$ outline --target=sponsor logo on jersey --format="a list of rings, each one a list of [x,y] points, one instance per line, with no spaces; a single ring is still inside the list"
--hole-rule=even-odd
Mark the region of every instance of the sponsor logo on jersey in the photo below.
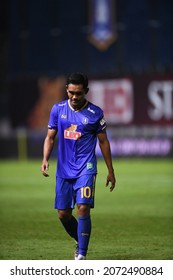
[[[61,103],[57,105],[59,106],[62,107],[60,106],[65,106],[67,104],[65,103]]]
[[[100,121],[100,124],[101,126],[105,124],[106,122],[104,118],[103,117]]]
[[[88,162],[87,164],[87,168],[88,170],[93,168],[93,163],[92,162]]]
[[[93,112],[91,113],[95,114],[95,111],[89,107],[88,106],[88,111]]]
[[[65,130],[64,131],[64,138],[74,140],[78,140],[81,136],[81,132],[77,132],[76,129],[77,129],[77,125],[71,124],[72,125]]]
[[[67,116],[63,114],[62,113],[61,118],[66,119],[67,117]]]

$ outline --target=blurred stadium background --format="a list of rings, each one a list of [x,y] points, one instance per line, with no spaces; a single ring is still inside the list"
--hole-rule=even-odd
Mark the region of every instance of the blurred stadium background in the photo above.
[[[16,159],[37,158],[42,156],[42,143],[45,136],[50,109],[54,103],[66,98],[64,88],[65,76],[74,71],[81,71],[88,74],[90,81],[88,99],[94,102],[103,108],[108,125],[108,130],[113,156],[118,157],[131,156],[160,157],[173,157],[173,151],[173,15],[173,0],[87,0],[83,1],[79,0],[7,0],[0,3],[0,103],[0,157],[4,159],[12,158]],[[100,155],[97,148],[98,157]]]

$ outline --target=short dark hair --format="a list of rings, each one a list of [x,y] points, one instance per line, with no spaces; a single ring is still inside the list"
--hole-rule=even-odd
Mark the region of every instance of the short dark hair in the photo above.
[[[77,85],[82,84],[83,86],[83,88],[87,88],[88,86],[88,77],[82,73],[76,72],[75,73],[71,73],[67,78],[66,85],[73,84]]]

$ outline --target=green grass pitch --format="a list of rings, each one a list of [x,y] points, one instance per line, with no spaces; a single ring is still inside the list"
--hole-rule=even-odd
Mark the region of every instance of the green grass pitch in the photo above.
[[[107,173],[104,161],[98,160],[98,172],[96,188],[95,204],[95,208],[92,212],[92,231],[87,259],[92,260],[146,260],[173,259],[173,160],[159,159],[115,159],[114,164],[117,180],[116,188],[111,194],[105,186],[106,175]],[[24,259],[35,260],[68,260],[73,259],[74,242],[65,232],[57,218],[56,211],[53,209],[54,199],[55,174],[56,162],[52,160],[50,164],[49,178],[43,177],[40,171],[40,160],[26,162],[16,161],[0,161],[0,259],[13,260],[20,260]]]

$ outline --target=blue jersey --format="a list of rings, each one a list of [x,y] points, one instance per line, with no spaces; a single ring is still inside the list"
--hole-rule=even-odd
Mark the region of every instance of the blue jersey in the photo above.
[[[88,174],[97,174],[97,162],[95,153],[95,149],[97,141],[97,134],[101,133],[106,126],[106,123],[104,119],[103,112],[99,107],[87,101],[83,107],[80,110],[76,111],[71,107],[69,99],[56,104],[52,107],[48,127],[50,129],[54,129],[58,131],[58,151],[57,172],[57,176],[59,177],[68,179],[73,178],[77,178],[83,175]]]

